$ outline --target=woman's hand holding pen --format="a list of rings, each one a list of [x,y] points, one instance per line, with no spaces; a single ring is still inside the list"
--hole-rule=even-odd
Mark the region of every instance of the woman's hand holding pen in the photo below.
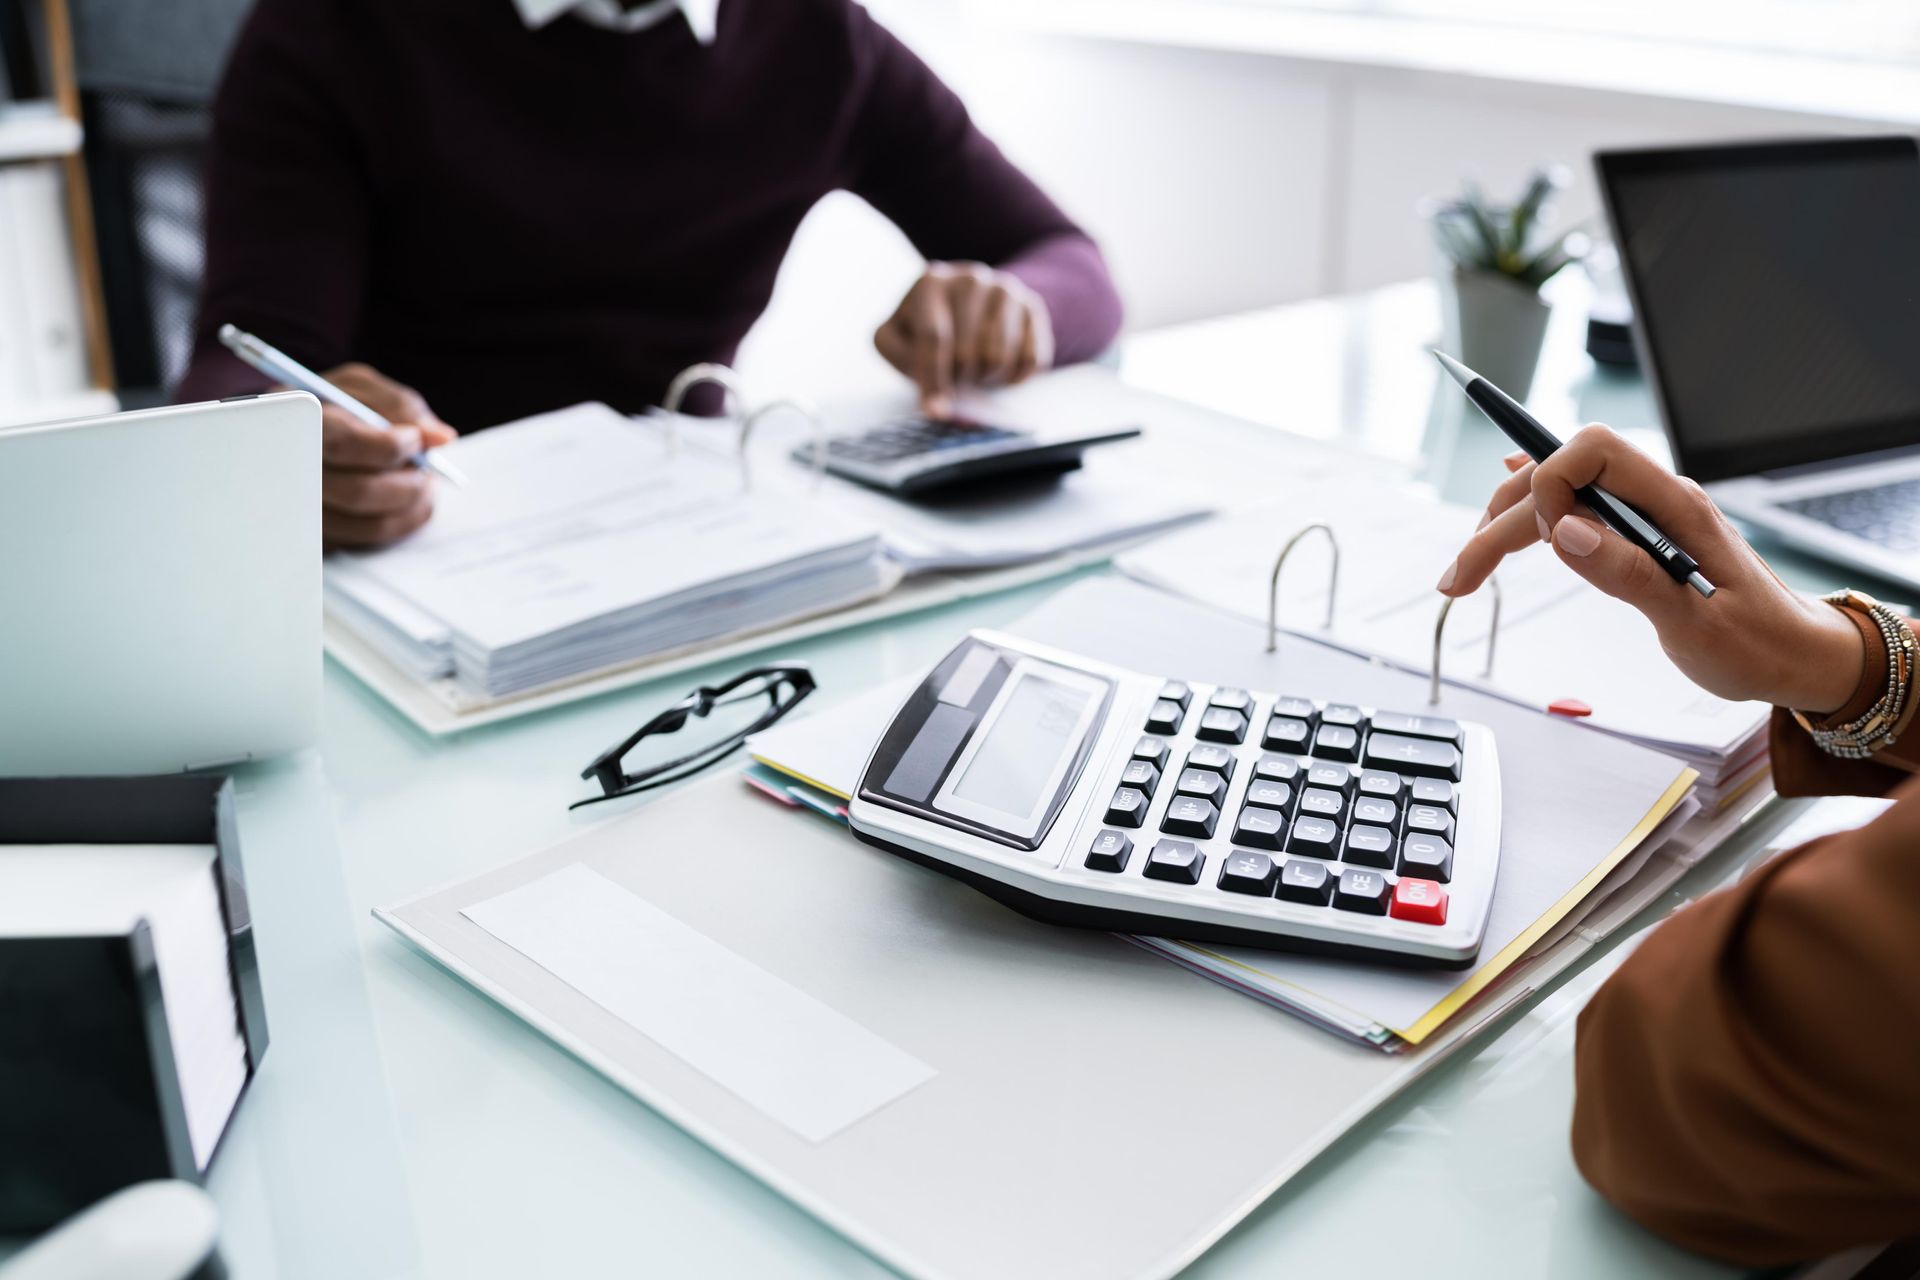
[[[339,388],[393,422],[391,431],[369,425],[331,403],[322,407],[322,498],[323,542],[328,547],[375,547],[396,541],[424,525],[433,512],[433,476],[408,463],[419,452],[451,441],[458,434],[434,414],[419,393],[362,364],[352,363],[327,371],[325,376]]]
[[[1476,591],[1506,555],[1547,540],[1563,563],[1600,590],[1635,607],[1653,624],[1664,650],[1687,676],[1711,693],[1735,700],[1755,699],[1825,715],[1845,705],[1860,681],[1866,650],[1857,627],[1836,608],[1787,588],[1694,482],[1673,475],[1605,426],[1592,425],[1578,433],[1542,464],[1518,452],[1505,459],[1511,474],[1496,488],[1480,527],[1442,576],[1437,589],[1453,597]],[[1667,575],[1654,560],[1577,506],[1574,491],[1589,484],[1600,486],[1637,508],[1698,561],[1702,571],[1720,590],[1704,598]]]

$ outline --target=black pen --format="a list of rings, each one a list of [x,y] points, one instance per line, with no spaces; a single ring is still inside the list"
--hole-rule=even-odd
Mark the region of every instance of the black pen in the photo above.
[[[1674,580],[1691,586],[1703,597],[1711,597],[1716,589],[1699,571],[1699,565],[1635,508],[1595,485],[1578,488],[1575,496],[1621,536],[1654,557]],[[1484,415],[1537,463],[1544,461],[1561,447],[1561,441],[1505,392],[1458,361],[1437,350],[1432,353]]]

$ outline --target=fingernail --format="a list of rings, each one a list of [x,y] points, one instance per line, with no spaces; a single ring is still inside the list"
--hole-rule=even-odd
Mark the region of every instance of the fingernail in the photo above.
[[[1457,577],[1458,565],[1457,560],[1448,565],[1436,585],[1436,590],[1443,593],[1449,589]]]
[[[1553,539],[1552,530],[1540,513],[1536,513],[1536,519],[1539,535],[1542,541],[1551,543]]]
[[[395,430],[394,434],[398,445],[402,452],[408,456],[420,452],[422,445],[422,439],[420,431],[413,427],[402,427]]]
[[[1583,557],[1589,555],[1601,544],[1601,534],[1591,522],[1571,516],[1562,520],[1557,527],[1557,545],[1571,555]]]

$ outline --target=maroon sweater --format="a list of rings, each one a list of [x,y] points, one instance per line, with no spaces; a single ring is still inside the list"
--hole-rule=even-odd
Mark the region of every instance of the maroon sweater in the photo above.
[[[674,372],[699,360],[727,361],[768,300],[783,256],[802,217],[828,191],[850,189],[894,221],[928,259],[979,259],[1016,273],[1048,303],[1060,364],[1096,355],[1117,333],[1121,307],[1094,244],[972,124],[962,104],[916,57],[851,0],[723,0],[715,44],[702,47],[679,15],[639,33],[615,33],[569,18],[529,32],[510,0],[260,0],[236,44],[218,99],[207,189],[208,257],[195,354],[175,398],[194,401],[261,389],[266,381],[226,353],[211,335],[226,321],[251,330],[317,369],[359,359],[420,390],[444,419],[465,430],[592,398],[632,412],[658,402]]]

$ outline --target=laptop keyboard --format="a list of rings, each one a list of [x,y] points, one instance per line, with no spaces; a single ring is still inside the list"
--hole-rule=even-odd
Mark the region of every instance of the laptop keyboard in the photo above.
[[[1850,491],[1820,495],[1776,504],[1781,508],[1900,553],[1920,549],[1920,478]]]

